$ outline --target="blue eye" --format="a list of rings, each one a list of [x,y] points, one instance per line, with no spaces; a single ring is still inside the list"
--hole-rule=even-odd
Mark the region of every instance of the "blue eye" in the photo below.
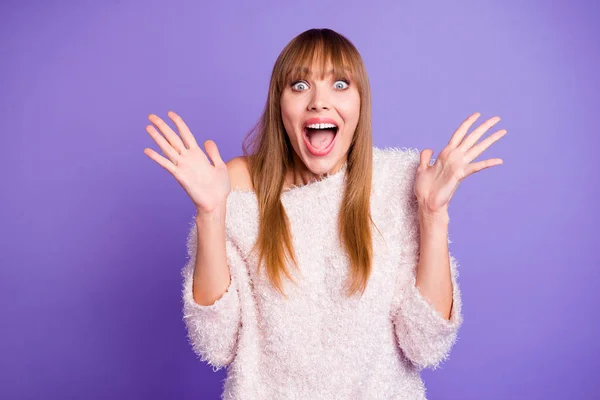
[[[337,89],[343,90],[348,88],[349,86],[349,81],[345,79],[339,79],[334,83],[334,87]],[[297,91],[302,91],[309,87],[305,81],[295,81],[297,82],[292,83],[292,89],[293,89]],[[304,85],[307,88],[303,88]]]
[[[349,82],[348,81],[344,79],[339,79],[341,80],[337,80],[334,85],[337,89],[344,89],[348,87],[349,86]],[[341,87],[337,84],[340,82],[346,85],[345,88],[342,84],[342,87]]]
[[[298,85],[302,85],[307,86],[305,82],[303,81],[299,81],[297,82],[296,82],[292,84],[292,88],[296,89],[294,90],[300,90],[300,91],[304,89],[299,89],[298,86]]]

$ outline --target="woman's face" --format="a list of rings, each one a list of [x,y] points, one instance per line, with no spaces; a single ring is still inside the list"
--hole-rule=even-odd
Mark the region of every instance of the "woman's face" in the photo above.
[[[325,74],[323,80],[318,79],[321,71],[312,71],[312,75],[300,80],[288,83],[282,92],[280,101],[283,124],[295,152],[295,158],[301,160],[308,171],[297,171],[305,175],[323,175],[331,172],[335,172],[346,162],[349,149],[358,122],[360,111],[360,98],[359,93],[354,83],[349,81],[345,77],[335,76],[331,73]],[[330,64],[327,71],[331,70]]]

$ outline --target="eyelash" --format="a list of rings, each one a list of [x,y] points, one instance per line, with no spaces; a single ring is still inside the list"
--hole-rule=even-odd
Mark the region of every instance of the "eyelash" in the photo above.
[[[341,79],[336,79],[335,83],[336,82],[341,81],[346,83],[348,86],[348,87],[341,89],[338,90],[346,90],[350,86],[350,82],[349,80],[344,78],[339,78]],[[298,80],[291,83],[291,86],[294,91],[296,89],[293,89],[294,86],[299,83],[305,83],[306,85],[306,81],[302,80]]]

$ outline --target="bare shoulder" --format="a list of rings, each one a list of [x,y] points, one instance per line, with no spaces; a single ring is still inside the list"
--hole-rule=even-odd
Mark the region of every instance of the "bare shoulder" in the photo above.
[[[233,158],[226,163],[228,169],[231,185],[232,190],[238,188],[244,190],[254,190],[252,183],[248,165],[247,157],[243,156],[239,156]]]

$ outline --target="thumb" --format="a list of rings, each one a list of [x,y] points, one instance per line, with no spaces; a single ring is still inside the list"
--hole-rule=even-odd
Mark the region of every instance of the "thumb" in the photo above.
[[[222,159],[219,152],[218,148],[215,142],[211,140],[207,140],[204,144],[207,153],[211,159],[215,167],[224,165],[225,164]]]
[[[430,161],[433,154],[433,150],[427,148],[423,150],[420,154],[420,166],[423,170],[424,169],[429,166]]]

